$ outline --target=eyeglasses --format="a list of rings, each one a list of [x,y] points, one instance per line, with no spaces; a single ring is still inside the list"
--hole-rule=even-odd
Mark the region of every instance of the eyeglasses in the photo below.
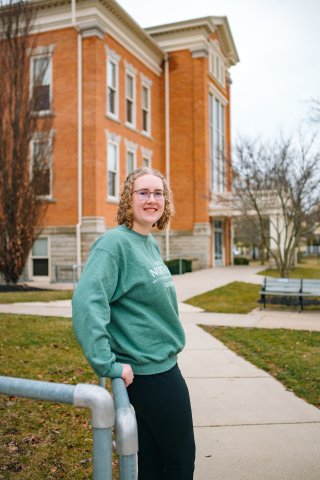
[[[162,190],[148,191],[150,190],[145,189],[141,189],[139,190],[134,191],[131,193],[137,193],[138,199],[141,201],[146,201],[151,197],[149,196],[153,195],[155,201],[161,201],[163,200],[165,196],[165,192]]]

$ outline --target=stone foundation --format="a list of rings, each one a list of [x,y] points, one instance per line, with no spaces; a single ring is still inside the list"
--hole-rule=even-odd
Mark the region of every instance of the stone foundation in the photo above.
[[[73,282],[73,266],[77,264],[76,231],[76,226],[66,226],[62,227],[45,227],[40,235],[50,237],[50,282]],[[183,258],[192,260],[192,264],[193,270],[197,270],[210,267],[211,261],[210,251],[211,245],[210,228],[210,224],[204,223],[202,224],[195,224],[192,231],[170,231],[169,236],[169,259]],[[91,247],[94,241],[107,230],[103,217],[84,217],[81,229],[81,244],[82,264],[84,264],[88,256]],[[161,254],[165,259],[166,255],[166,232],[155,232],[154,235],[159,245]],[[29,263],[26,268],[23,276],[24,280],[30,280],[31,276],[31,263]]]

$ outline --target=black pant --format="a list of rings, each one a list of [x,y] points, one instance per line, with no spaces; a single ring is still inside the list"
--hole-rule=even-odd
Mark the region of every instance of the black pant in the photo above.
[[[130,401],[134,408],[137,417],[139,446],[138,459],[138,480],[193,480],[195,449],[191,409],[188,388],[177,365],[167,372],[151,375],[135,375],[133,383],[127,388]]]

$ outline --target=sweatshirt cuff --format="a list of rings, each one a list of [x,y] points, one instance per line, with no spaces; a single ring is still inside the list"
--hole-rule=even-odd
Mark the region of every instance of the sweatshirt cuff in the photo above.
[[[115,362],[111,368],[108,372],[107,377],[111,378],[121,378],[122,373],[123,369],[123,365],[121,363]]]

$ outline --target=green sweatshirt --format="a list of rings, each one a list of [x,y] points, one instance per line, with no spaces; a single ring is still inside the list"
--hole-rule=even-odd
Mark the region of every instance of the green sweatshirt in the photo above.
[[[178,310],[175,289],[170,272],[163,262],[156,242],[150,233],[148,236],[141,235],[123,226],[119,226],[107,232],[94,243],[87,262],[73,296],[73,319],[74,331],[87,359],[94,370],[100,376],[113,378],[122,376],[122,363],[130,364],[135,374],[153,374],[167,371],[175,365],[177,354],[184,348],[185,340],[183,329],[178,317]]]

